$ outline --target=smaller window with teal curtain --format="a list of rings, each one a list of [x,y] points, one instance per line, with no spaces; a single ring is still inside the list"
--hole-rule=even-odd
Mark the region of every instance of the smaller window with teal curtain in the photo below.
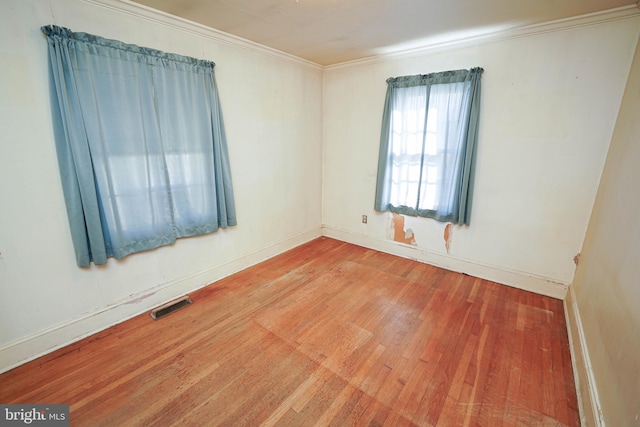
[[[469,225],[470,221],[480,105],[480,78],[484,70],[478,67],[467,70],[459,70],[420,75],[391,78],[387,80],[387,91],[382,122],[376,192],[374,207],[376,211],[389,211],[402,214],[432,218],[438,221]]]
[[[163,52],[50,25],[41,28],[48,42],[53,118],[57,155],[68,216],[78,265],[105,264],[110,256],[119,259],[129,254],[171,244],[178,238],[210,233],[237,223],[224,124],[212,62]]]

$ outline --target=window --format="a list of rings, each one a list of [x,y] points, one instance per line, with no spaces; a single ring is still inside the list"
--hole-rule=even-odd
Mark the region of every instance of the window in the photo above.
[[[58,158],[69,221],[78,265],[104,264],[109,256],[119,259],[129,254],[173,243],[177,238],[208,233],[236,224],[235,209],[224,127],[214,74],[214,63],[127,44],[55,26],[46,26],[41,29],[47,37],[52,83],[52,108]]]
[[[468,69],[423,75],[399,77],[387,80],[388,87],[383,116],[375,206],[376,210],[433,218],[440,221],[469,225],[473,183],[474,161],[478,124],[481,68]]]

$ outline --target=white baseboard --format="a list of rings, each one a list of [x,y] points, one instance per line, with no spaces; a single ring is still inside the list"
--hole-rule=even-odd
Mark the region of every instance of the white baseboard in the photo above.
[[[322,234],[328,237],[398,256],[412,259],[449,270],[464,273],[476,277],[559,299],[565,299],[569,283],[563,283],[547,278],[494,266],[486,265],[432,252],[413,246],[385,239],[380,239],[370,236],[349,231],[323,226]]]
[[[463,260],[426,251],[415,247],[329,227],[324,227],[306,232],[240,257],[225,264],[170,282],[165,283],[98,310],[93,311],[62,324],[10,343],[0,347],[0,373],[4,372],[136,316],[149,311],[158,306],[279,254],[323,235],[328,237],[399,256],[438,266],[450,270],[459,272],[560,299],[564,299],[567,291],[567,285],[544,278]]]
[[[573,289],[569,288],[568,295],[564,302],[565,316],[569,338],[570,350],[579,407],[580,413],[581,425],[586,426],[605,427],[605,424],[594,376],[591,364],[579,310]]]
[[[170,282],[162,284],[108,306],[91,312],[62,324],[10,343],[0,347],[0,373],[5,372],[15,367],[37,358],[148,311],[160,305],[226,277],[316,238],[321,236],[321,229],[317,228],[244,255],[224,264],[215,266],[207,270]]]

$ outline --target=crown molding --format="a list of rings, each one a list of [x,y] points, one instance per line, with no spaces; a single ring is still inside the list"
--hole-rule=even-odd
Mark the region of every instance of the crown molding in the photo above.
[[[323,66],[288,53],[259,44],[192,21],[127,0],[81,0],[82,2],[101,7],[108,10],[142,19],[160,25],[173,29],[200,36],[213,41],[248,51],[254,53],[311,67],[322,70]]]
[[[415,48],[396,51],[332,65],[324,66],[325,70],[333,70],[346,67],[361,66],[392,60],[415,57],[442,51],[472,46],[492,42],[561,31],[587,26],[596,25],[609,22],[640,17],[640,0],[635,4],[593,13],[536,24],[505,29],[478,35],[431,43]]]
[[[370,56],[365,58],[324,66],[299,57],[192,21],[127,0],[80,0],[86,3],[94,5],[113,11],[138,18],[174,29],[197,35],[223,44],[228,45],[251,52],[299,64],[321,70],[331,70],[348,67],[369,65],[375,63],[419,56],[441,51],[466,47],[492,42],[542,34],[633,18],[640,16],[640,0],[635,4],[593,13],[536,24],[499,30],[482,34],[429,43],[419,47]]]

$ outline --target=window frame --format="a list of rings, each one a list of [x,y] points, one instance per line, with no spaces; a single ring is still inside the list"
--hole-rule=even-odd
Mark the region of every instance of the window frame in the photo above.
[[[383,115],[378,164],[378,171],[374,209],[378,211],[389,211],[402,214],[432,218],[439,221],[469,225],[473,189],[480,103],[480,76],[484,70],[478,67],[467,70],[457,70],[423,75],[396,77],[387,80],[387,92]],[[436,136],[436,155],[426,153],[430,119],[432,115],[434,86],[438,96],[447,101],[437,100],[448,109],[444,116],[438,112],[438,118],[446,121],[447,136]],[[407,145],[408,131],[403,123],[396,127],[398,118],[408,118],[408,106],[414,106],[413,115],[419,117],[422,111],[425,117],[412,131],[422,138],[419,151],[411,152],[396,148],[401,144]],[[425,172],[425,164],[435,159],[440,159],[441,170],[444,164],[450,169],[446,171],[450,176],[442,172],[434,194],[435,203],[425,207],[423,186],[429,186],[429,167]],[[414,173],[412,194],[400,197],[401,187],[410,185],[406,179],[402,180],[398,177],[401,166],[405,168],[404,175]],[[452,95],[445,92],[443,98],[441,89],[449,86],[457,91]],[[411,105],[411,96],[425,98]],[[412,158],[413,166],[402,160],[402,156]],[[457,103],[450,100],[455,96],[461,96]],[[418,173],[409,171],[410,167],[419,168]],[[449,117],[453,113],[457,113],[459,117]],[[446,139],[443,145],[440,138]],[[445,152],[455,150],[455,153]]]

